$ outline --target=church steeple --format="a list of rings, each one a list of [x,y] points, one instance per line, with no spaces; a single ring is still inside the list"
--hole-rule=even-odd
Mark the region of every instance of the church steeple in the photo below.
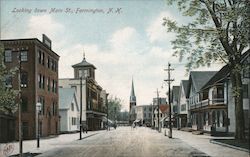
[[[132,84],[130,96],[130,104],[131,102],[136,103],[136,98],[134,90],[134,86],[133,77],[132,80]]]
[[[136,104],[136,98],[134,89],[134,85],[133,78],[132,79],[132,83],[130,97],[130,101],[129,116],[129,123],[132,124],[136,119],[136,114],[135,110]]]

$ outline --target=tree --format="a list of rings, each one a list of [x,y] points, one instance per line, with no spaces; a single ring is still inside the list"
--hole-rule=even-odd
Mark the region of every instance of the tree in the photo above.
[[[4,47],[0,42],[0,112],[2,112],[8,114],[13,114],[17,109],[17,105],[15,102],[16,97],[18,93],[19,92],[10,88],[6,87],[6,76],[11,76],[15,73],[16,69],[16,68],[9,70],[8,71],[4,63]]]
[[[114,97],[111,96],[108,100],[108,118],[112,120],[117,120],[117,118],[120,112],[122,104],[122,100],[120,98]]]
[[[242,87],[241,72],[243,68],[248,68],[250,67],[245,67],[240,63],[242,55],[245,51],[249,50],[250,36],[249,38],[250,30],[250,1],[246,0],[167,0],[168,5],[172,5],[175,1],[179,10],[184,16],[188,16],[192,19],[191,22],[185,25],[178,26],[177,22],[166,18],[163,19],[163,25],[166,26],[169,32],[175,32],[177,35],[175,39],[171,42],[174,50],[174,55],[179,56],[181,61],[185,57],[188,62],[186,66],[188,70],[202,66],[209,65],[214,62],[222,61],[229,65],[230,69],[230,77],[232,82],[234,99],[235,101],[236,125],[235,138],[241,140],[245,139],[244,129],[244,115],[243,110]]]

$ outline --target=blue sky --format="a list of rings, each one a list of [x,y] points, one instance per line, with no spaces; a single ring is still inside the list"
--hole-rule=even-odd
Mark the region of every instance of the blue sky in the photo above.
[[[73,77],[73,72],[72,65],[81,61],[84,49],[87,61],[92,63],[97,67],[96,74],[96,81],[111,95],[119,97],[123,100],[123,108],[128,110],[129,104],[129,98],[132,76],[134,79],[135,90],[138,105],[151,104],[152,98],[156,96],[155,92],[157,87],[161,91],[160,95],[164,96],[168,87],[162,83],[167,76],[163,69],[166,68],[168,62],[172,63],[175,70],[172,74],[175,80],[174,85],[178,85],[181,79],[187,79],[183,63],[179,63],[178,58],[172,56],[172,51],[170,41],[176,36],[172,33],[167,33],[162,25],[162,17],[168,17],[175,20],[180,23],[188,22],[189,19],[181,16],[177,9],[173,6],[167,6],[164,0],[111,0],[101,1],[89,0],[85,1],[75,0],[63,0],[59,1],[53,0],[46,0],[42,1],[34,0],[24,0],[20,1],[14,0],[1,0],[1,39],[24,38],[36,38],[41,39],[43,33],[50,37],[52,41],[52,49],[61,56],[59,66],[59,77],[64,78]],[[88,12],[80,13],[75,13],[77,8],[86,9],[96,9],[103,10],[105,13],[92,13]],[[23,12],[11,12],[15,9],[31,9],[31,13]],[[49,13],[51,8],[62,9],[64,12],[53,13]],[[217,70],[219,65],[209,68],[202,68],[198,70]],[[35,12],[36,7],[38,9],[45,9],[48,11],[41,13]],[[74,13],[65,13],[66,8],[70,8]],[[113,13],[107,14],[107,11],[113,7]],[[119,8],[121,8],[119,13],[114,12]]]

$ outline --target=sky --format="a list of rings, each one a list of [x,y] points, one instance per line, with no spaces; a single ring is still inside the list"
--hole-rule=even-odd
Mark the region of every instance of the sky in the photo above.
[[[42,34],[46,34],[52,41],[52,50],[60,56],[59,65],[59,78],[73,78],[73,70],[72,65],[81,62],[83,57],[83,52],[85,52],[86,60],[96,66],[96,80],[100,86],[108,92],[109,96],[118,97],[123,101],[123,110],[129,110],[129,98],[131,89],[132,77],[134,81],[135,92],[137,99],[137,105],[149,105],[156,96],[157,87],[160,92],[160,97],[166,97],[167,85],[163,80],[167,78],[167,72],[164,70],[170,62],[174,71],[170,73],[175,81],[171,85],[179,85],[181,80],[189,78],[185,70],[185,60],[179,63],[179,58],[172,56],[173,50],[170,41],[175,38],[175,34],[167,32],[162,25],[164,16],[175,20],[181,24],[187,23],[190,19],[181,15],[175,6],[168,6],[164,0],[98,0],[88,0],[84,1],[76,0],[24,0],[20,1],[14,0],[0,0],[0,5],[1,39],[32,38],[37,38],[42,41]],[[219,70],[222,65],[214,65],[210,67],[203,67],[195,70]]]

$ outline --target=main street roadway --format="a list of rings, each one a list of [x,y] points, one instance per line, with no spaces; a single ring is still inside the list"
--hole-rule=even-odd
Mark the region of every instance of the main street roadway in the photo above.
[[[180,157],[207,156],[206,154],[190,146],[184,142],[176,138],[170,139],[162,134],[156,131],[149,128],[139,127],[132,129],[129,127],[118,127],[116,130],[106,131],[90,137],[80,140],[65,144],[62,147],[53,149],[38,156],[41,157],[176,157],[174,156]]]

